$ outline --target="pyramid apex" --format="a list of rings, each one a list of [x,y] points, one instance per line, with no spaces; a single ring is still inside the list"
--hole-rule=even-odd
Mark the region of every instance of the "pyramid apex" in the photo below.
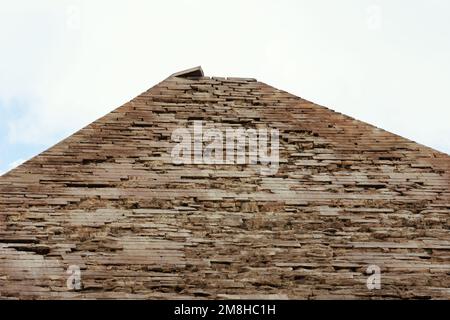
[[[204,75],[203,71],[201,67],[202,66],[198,66],[196,67],[195,67],[177,72],[171,75],[170,77],[178,77],[182,78],[195,77],[203,77]]]

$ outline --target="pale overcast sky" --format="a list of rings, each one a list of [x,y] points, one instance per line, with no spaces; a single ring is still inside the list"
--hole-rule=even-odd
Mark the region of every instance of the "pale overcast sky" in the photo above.
[[[234,76],[251,77],[444,152],[450,153],[450,0],[400,0],[220,1],[126,1],[0,0],[0,173],[41,152],[65,137],[124,103],[176,71],[200,65],[208,76]]]

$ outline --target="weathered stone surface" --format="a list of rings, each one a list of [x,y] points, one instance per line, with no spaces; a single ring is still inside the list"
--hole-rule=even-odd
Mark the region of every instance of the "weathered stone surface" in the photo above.
[[[431,149],[251,79],[201,77],[197,69],[187,75],[171,77],[14,170],[0,178],[0,297],[30,299],[125,298],[284,298],[309,299],[344,298],[450,298],[450,157]],[[238,125],[248,128],[267,127],[280,129],[280,168],[274,176],[261,176],[257,169],[244,165],[173,165],[170,156],[172,130],[189,126],[198,119],[221,128]],[[366,286],[366,269],[369,264],[378,264],[382,272],[381,289],[369,291]],[[82,289],[75,291],[68,290],[66,270],[71,264],[81,267]]]

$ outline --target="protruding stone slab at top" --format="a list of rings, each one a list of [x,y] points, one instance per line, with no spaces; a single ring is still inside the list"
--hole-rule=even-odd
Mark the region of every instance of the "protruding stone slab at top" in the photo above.
[[[196,67],[192,68],[177,72],[171,75],[170,77],[188,78],[195,77],[203,77],[204,75],[204,73],[200,65]]]

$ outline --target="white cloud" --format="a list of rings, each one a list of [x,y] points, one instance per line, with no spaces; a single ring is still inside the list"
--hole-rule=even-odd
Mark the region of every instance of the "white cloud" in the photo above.
[[[57,139],[72,132],[127,101],[174,72],[201,64],[207,75],[255,77],[262,81],[417,141],[450,153],[450,97],[446,87],[450,80],[449,44],[450,23],[446,15],[450,7],[447,1],[424,2],[376,0],[382,14],[380,28],[368,28],[370,1],[245,1],[212,2],[208,1],[133,1],[133,5],[124,2],[102,1],[39,1],[38,3],[18,1],[3,4],[0,14],[0,59],[9,63],[0,65],[0,98],[7,99],[17,96],[27,96],[33,103],[27,112],[9,124],[9,142],[14,143],[38,143],[50,146]]]

